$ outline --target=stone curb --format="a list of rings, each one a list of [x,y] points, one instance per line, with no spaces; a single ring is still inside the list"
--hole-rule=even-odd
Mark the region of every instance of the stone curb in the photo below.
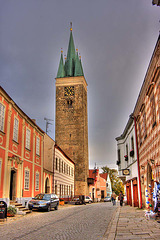
[[[120,210],[120,206],[118,206],[115,210],[115,211],[110,222],[106,231],[104,235],[103,240],[114,240],[116,235],[116,231],[119,218]]]

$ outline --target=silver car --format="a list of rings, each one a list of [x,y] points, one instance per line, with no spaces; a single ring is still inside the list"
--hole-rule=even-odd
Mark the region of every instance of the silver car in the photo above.
[[[39,193],[41,194],[36,195],[33,199],[28,202],[28,207],[30,210],[35,209],[39,210],[44,209],[42,210],[47,210],[49,212],[53,207],[56,210],[58,210],[59,203],[59,199],[57,195],[55,194],[43,193]]]

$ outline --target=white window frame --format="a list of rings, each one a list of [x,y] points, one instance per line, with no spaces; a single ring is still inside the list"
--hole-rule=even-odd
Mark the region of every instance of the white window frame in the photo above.
[[[31,130],[28,128],[26,128],[26,145],[25,145],[27,149],[31,150],[30,149],[30,142]]]
[[[13,140],[17,142],[18,142],[18,136],[19,124],[19,120],[16,116],[14,119],[13,135]]]
[[[38,191],[39,191],[39,181],[40,183],[39,178],[40,175],[38,171],[36,171],[35,176],[35,190]]]
[[[5,104],[4,106],[1,102],[0,104],[0,131],[4,132],[4,128],[5,118],[5,107],[6,109]]]
[[[36,153],[39,157],[40,155],[40,138],[38,137],[36,137]]]
[[[25,167],[24,176],[24,189],[25,191],[29,191],[30,177],[30,171],[28,167],[26,169]],[[27,172],[27,176],[26,174]]]

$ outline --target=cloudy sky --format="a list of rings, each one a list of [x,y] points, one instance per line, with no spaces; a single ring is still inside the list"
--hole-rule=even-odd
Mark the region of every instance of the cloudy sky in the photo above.
[[[152,0],[50,0],[0,0],[0,79],[1,85],[5,90],[26,114],[31,118],[36,119],[38,125],[45,131],[45,124],[44,117],[55,120],[55,78],[57,73],[60,57],[61,48],[63,48],[64,54],[67,52],[70,30],[70,23],[72,20],[75,46],[79,51],[82,57],[83,68],[86,80],[88,84],[88,109],[89,131],[89,156],[90,168],[94,167],[95,163],[100,167],[105,166],[116,167],[117,154],[115,137],[119,136],[123,131],[130,115],[133,110],[150,60],[159,34],[160,26],[160,7],[152,6]],[[53,125],[49,125],[49,135],[55,140],[54,128],[55,130],[54,121]]]

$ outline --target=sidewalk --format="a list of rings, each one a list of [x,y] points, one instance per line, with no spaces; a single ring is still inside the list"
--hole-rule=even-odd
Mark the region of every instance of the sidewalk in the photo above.
[[[124,239],[130,240],[134,239],[153,240],[159,240],[160,238],[160,223],[157,223],[157,220],[147,220],[145,217],[145,211],[143,210],[128,206],[124,206],[122,207],[118,207],[116,211],[108,228],[108,230],[105,235],[104,240],[126,240]]]

